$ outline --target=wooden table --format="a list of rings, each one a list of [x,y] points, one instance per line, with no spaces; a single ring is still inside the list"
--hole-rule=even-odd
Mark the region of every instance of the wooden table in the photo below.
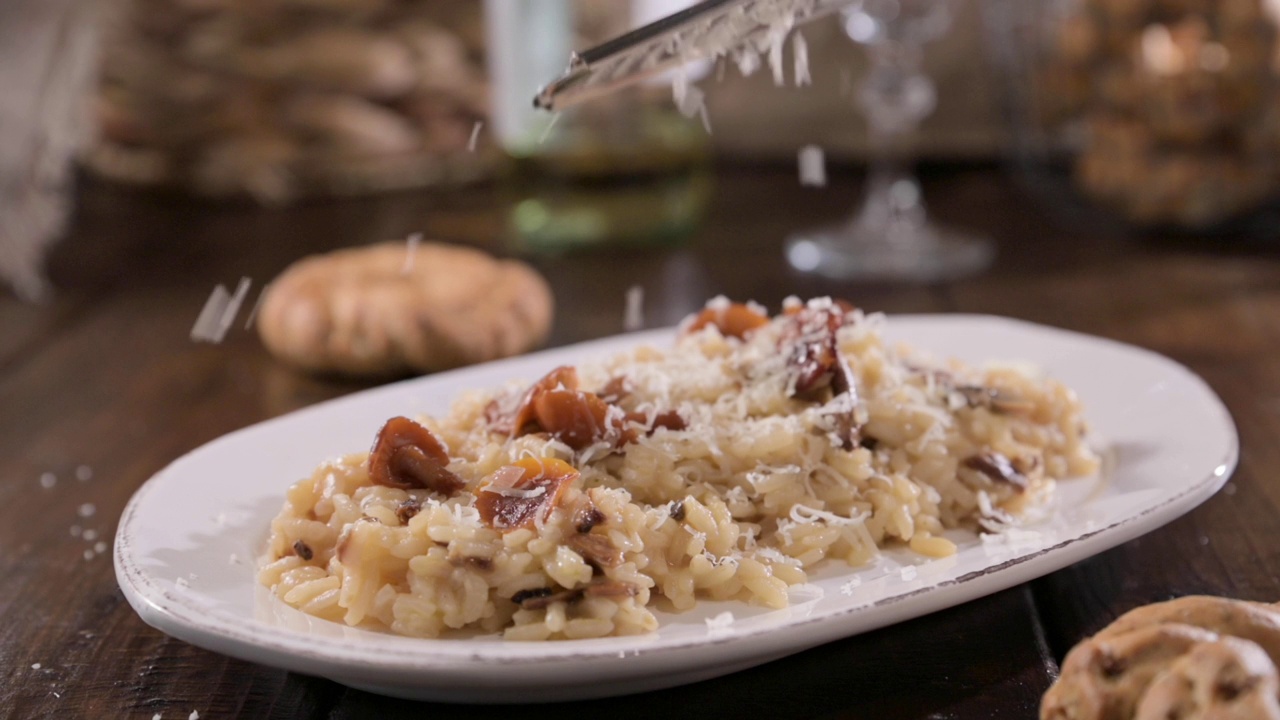
[[[792,275],[780,260],[780,241],[790,230],[843,216],[857,191],[857,172],[836,173],[824,191],[798,187],[793,168],[726,167],[704,231],[686,248],[537,260],[556,288],[559,306],[552,345],[619,332],[626,286],[650,287],[646,317],[653,326],[672,324],[715,293],[777,305],[784,296],[834,293],[886,312],[982,312],[1008,315],[1123,340],[1167,354],[1199,372],[1223,397],[1238,422],[1244,447],[1240,466],[1227,488],[1197,510],[1152,534],[1035,582],[917,620],[830,644],[735,675],[668,691],[554,708],[570,717],[677,717],[717,710],[715,717],[1030,718],[1067,648],[1131,606],[1200,591],[1274,602],[1280,594],[1280,263],[1274,248],[1242,254],[1202,245],[1127,241],[1100,231],[1058,229],[991,167],[930,171],[925,189],[937,218],[993,235],[1001,250],[995,269],[976,279],[934,287],[854,287]],[[236,329],[222,345],[193,344],[187,334],[214,283],[269,279],[302,254],[426,231],[429,236],[493,246],[492,196],[486,188],[312,204],[276,212],[150,197],[89,183],[71,232],[51,260],[57,298],[38,308],[0,297],[0,622],[0,710],[18,718],[188,717],[193,709],[202,717],[507,717],[511,709],[438,707],[389,699],[194,648],[143,625],[116,586],[109,553],[94,554],[95,542],[111,543],[117,519],[134,489],[175,457],[232,430],[363,386],[301,376],[272,362],[252,333]]]

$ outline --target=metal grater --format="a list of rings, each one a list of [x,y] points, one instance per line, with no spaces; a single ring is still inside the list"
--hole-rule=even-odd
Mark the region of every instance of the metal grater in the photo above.
[[[534,98],[535,107],[551,111],[557,111],[693,61],[727,56],[737,60],[745,73],[759,65],[761,55],[781,52],[781,44],[793,27],[827,15],[849,4],[854,0],[705,0],[695,5],[584,51],[571,54],[567,72],[541,90]]]

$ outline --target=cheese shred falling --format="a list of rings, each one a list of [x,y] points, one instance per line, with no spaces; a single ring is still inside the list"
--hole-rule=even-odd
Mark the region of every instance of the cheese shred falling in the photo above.
[[[825,187],[827,181],[823,149],[815,145],[806,145],[798,151],[799,178],[801,186]]]
[[[794,63],[794,81],[797,88],[813,84],[810,73],[807,44],[802,34],[798,30],[793,34],[792,44]]]
[[[408,275],[413,269],[417,251],[422,239],[421,233],[413,233],[406,238],[406,255],[400,273],[402,275]]]
[[[643,305],[644,299],[644,290],[642,286],[636,285],[628,289],[626,295],[626,306],[624,318],[624,330],[630,332],[642,329],[644,325]]]
[[[192,341],[216,343],[222,342],[235,319],[252,283],[248,277],[242,277],[233,296],[221,283],[216,286],[207,300],[190,332]]]

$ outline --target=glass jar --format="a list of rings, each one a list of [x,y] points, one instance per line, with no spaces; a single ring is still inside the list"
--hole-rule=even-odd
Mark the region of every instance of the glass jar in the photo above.
[[[634,0],[624,3],[601,3],[588,0],[488,0],[486,6],[493,85],[495,136],[504,153],[501,187],[505,230],[514,249],[532,252],[553,252],[600,247],[637,246],[677,242],[687,237],[699,224],[711,193],[710,152],[704,125],[675,112],[670,82],[634,87],[605,95],[554,115],[533,109],[532,99],[539,89],[563,72],[572,51],[590,47],[687,4],[686,0]]]
[[[1280,142],[1277,89],[1277,19],[1267,0],[1010,0],[999,3],[990,16],[1010,84],[1016,145],[1025,170],[1038,187],[1053,189],[1055,202],[1073,208],[1077,199],[1140,228],[1202,232],[1245,227],[1275,200],[1280,186],[1276,160]]]
[[[105,36],[97,101],[98,139],[84,159],[91,171],[125,182],[176,187],[207,196],[249,195],[265,203],[283,203],[305,195],[362,193],[470,180],[486,175],[491,162],[488,142],[477,142],[473,131],[488,118],[488,88],[484,68],[483,25],[480,3],[410,0],[118,0]]]

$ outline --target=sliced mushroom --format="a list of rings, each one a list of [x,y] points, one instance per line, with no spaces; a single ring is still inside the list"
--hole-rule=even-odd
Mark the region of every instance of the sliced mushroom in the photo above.
[[[584,502],[581,503],[574,513],[573,518],[573,525],[578,533],[588,533],[595,527],[605,522],[606,516],[599,510],[595,506],[591,501],[584,498]]]
[[[611,378],[596,394],[607,403],[612,404],[616,404],[630,395],[633,391],[633,387],[629,378],[625,376],[619,375]]]
[[[557,601],[567,601],[576,599],[582,595],[582,590],[563,590],[558,592],[548,588],[536,588],[528,590],[519,591],[512,596],[511,600],[523,609],[530,610],[542,609]]]
[[[743,339],[754,330],[769,323],[769,317],[743,304],[731,303],[726,305],[705,308],[690,320],[683,330],[683,334],[691,334],[713,324],[723,336]]]
[[[632,583],[605,578],[598,578],[590,583],[584,590],[585,595],[593,597],[619,598],[628,597],[633,597],[639,593],[639,587]]]
[[[818,400],[823,396],[822,391],[831,385],[841,361],[836,334],[844,322],[844,314],[836,309],[805,307],[786,315],[790,321],[784,327],[780,340],[780,347],[788,353],[788,365],[795,378],[793,396],[807,400]]]
[[[616,445],[621,446],[634,439],[634,434],[622,425],[625,417],[621,412],[610,413],[610,406],[593,393],[576,390],[557,389],[541,392],[535,399],[533,405],[536,425],[574,450],[579,451],[602,440],[613,440]]]
[[[963,466],[981,473],[993,481],[1006,483],[1013,486],[1020,492],[1025,491],[1029,484],[1027,477],[1018,471],[1006,456],[1000,453],[989,451],[970,456],[961,462]]]
[[[605,535],[585,533],[570,535],[566,542],[569,547],[582,556],[585,561],[597,568],[603,569],[616,567],[622,563],[623,559],[622,554]]]
[[[579,472],[569,464],[555,458],[524,458],[512,465],[501,468],[488,477],[477,493],[476,506],[483,522],[497,529],[506,530],[533,525],[540,516],[544,520],[556,505],[569,485],[579,477]]]
[[[530,610],[543,609],[556,602],[574,602],[585,596],[609,598],[620,598],[633,597],[638,594],[639,588],[632,583],[604,578],[597,578],[584,587],[570,590],[554,590],[550,588],[537,588],[518,592],[510,599],[523,609]]]
[[[423,488],[450,495],[466,485],[459,477],[447,469],[449,458],[443,444],[425,427],[405,417],[392,417],[380,430],[368,457],[368,469],[370,478],[375,484],[402,489]]]
[[[964,399],[965,403],[970,407],[983,407],[995,412],[1013,415],[1025,415],[1035,410],[1035,403],[1011,391],[998,388],[970,385],[956,387],[955,389]]]
[[[688,423],[677,410],[671,409],[655,413],[651,420],[647,413],[638,411],[627,413],[625,417],[627,421],[642,425],[647,426],[646,434],[652,434],[656,429],[661,428],[676,431],[683,430],[688,427]]]
[[[836,417],[836,432],[843,450],[853,450],[858,444],[861,425],[858,415],[859,400],[856,385],[856,377],[849,362],[839,350],[837,331],[844,325],[846,316],[853,308],[837,304],[828,307],[807,306],[788,310],[786,315],[790,321],[784,328],[780,341],[780,349],[788,353],[788,365],[794,377],[792,396],[800,399],[818,402],[843,396],[843,409]]]
[[[511,422],[511,432],[521,434],[529,424],[536,420],[535,402],[542,393],[558,389],[577,390],[579,386],[579,382],[576,369],[571,366],[559,366],[531,386],[526,392],[521,401]]]
[[[402,525],[407,525],[411,519],[421,511],[421,503],[415,498],[410,497],[406,500],[398,504],[396,508],[396,514],[398,519]]]

